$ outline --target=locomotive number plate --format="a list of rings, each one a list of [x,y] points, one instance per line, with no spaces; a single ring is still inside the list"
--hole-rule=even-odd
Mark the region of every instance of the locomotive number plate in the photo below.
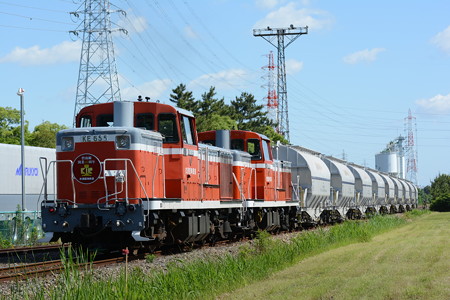
[[[89,135],[85,136],[82,136],[82,142],[98,142],[107,141],[107,135]]]

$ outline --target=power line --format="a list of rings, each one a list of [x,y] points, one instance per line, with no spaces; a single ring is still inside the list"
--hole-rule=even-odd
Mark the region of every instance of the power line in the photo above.
[[[0,10],[0,14],[3,14],[18,17],[27,19],[30,21],[31,21],[35,20],[48,22],[61,24],[72,25],[74,25],[73,24],[65,22],[51,20],[34,17],[27,16],[16,14],[5,12],[1,12]]]

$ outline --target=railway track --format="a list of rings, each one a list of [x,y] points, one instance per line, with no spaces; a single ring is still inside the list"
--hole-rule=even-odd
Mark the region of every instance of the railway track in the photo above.
[[[60,260],[54,260],[50,261],[46,261],[42,262],[25,264],[11,267],[0,268],[0,282],[15,280],[28,279],[34,277],[44,276],[44,275],[61,272],[64,268],[64,263]],[[125,256],[111,258],[98,260],[92,262],[80,263],[74,263],[75,266],[80,269],[88,267],[89,268],[93,267],[93,268],[107,265],[112,264],[125,262]]]
[[[62,244],[57,244],[53,245],[41,245],[29,247],[18,247],[12,248],[0,249],[0,256],[7,256],[12,254],[16,255],[17,254],[31,253],[32,252],[34,253],[39,252],[54,251],[59,250],[62,248],[67,248],[69,244],[60,245]]]

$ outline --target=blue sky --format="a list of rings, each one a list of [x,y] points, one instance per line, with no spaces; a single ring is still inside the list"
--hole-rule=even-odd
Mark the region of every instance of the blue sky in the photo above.
[[[219,96],[229,100],[246,91],[254,94],[262,103],[266,93],[263,66],[268,65],[267,53],[277,50],[263,39],[253,36],[252,29],[267,27],[309,26],[309,33],[300,37],[286,49],[286,60],[291,142],[326,154],[342,157],[343,151],[348,161],[374,167],[374,155],[385,148],[386,144],[404,132],[406,118],[410,109],[417,123],[418,179],[420,185],[426,185],[440,173],[450,173],[450,82],[450,34],[450,1],[346,1],[318,0],[300,1],[266,0],[131,1],[115,0],[113,4],[127,12],[127,17],[112,16],[113,23],[128,30],[128,35],[114,34],[114,42],[122,99],[131,100],[141,95],[167,103],[170,90],[184,82],[197,98],[211,86],[215,86]],[[43,1],[0,1],[0,71],[0,105],[19,108],[18,88],[25,88],[26,118],[32,127],[46,120],[67,125],[72,124],[81,45],[81,41],[67,33],[77,28],[79,22],[68,14],[81,6],[69,0]]]

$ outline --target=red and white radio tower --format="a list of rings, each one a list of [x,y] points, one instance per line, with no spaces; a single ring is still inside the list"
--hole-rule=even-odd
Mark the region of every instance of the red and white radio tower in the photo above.
[[[417,185],[417,131],[416,118],[412,116],[410,108],[408,114],[409,115],[405,119],[405,131],[407,131],[407,144],[405,148],[405,152],[407,159],[407,174],[406,179],[412,182]]]
[[[266,87],[268,91],[267,96],[263,99],[267,102],[265,104],[267,108],[268,113],[268,117],[272,120],[277,123],[277,127],[276,131],[279,132],[278,128],[279,124],[278,115],[278,98],[276,88],[276,84],[275,80],[276,76],[275,73],[276,67],[274,63],[274,59],[272,50],[267,56],[269,61],[268,65],[261,67],[267,70],[267,74],[263,78],[267,79],[267,83],[262,87]]]

